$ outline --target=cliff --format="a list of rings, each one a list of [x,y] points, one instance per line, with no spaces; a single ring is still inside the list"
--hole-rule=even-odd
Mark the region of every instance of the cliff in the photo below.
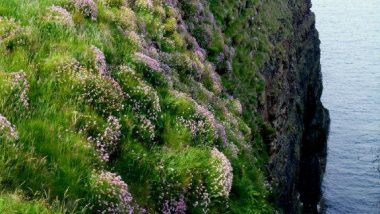
[[[271,143],[271,152],[270,165],[271,177],[276,185],[279,194],[278,203],[288,213],[294,213],[301,209],[298,202],[302,202],[305,214],[316,212],[316,207],[320,199],[321,193],[320,188],[325,167],[326,147],[329,125],[329,114],[320,101],[322,90],[322,80],[320,66],[320,54],[318,34],[315,28],[315,16],[310,10],[311,5],[310,1],[289,1],[289,7],[292,12],[291,31],[289,38],[278,38],[276,42],[284,44],[284,52],[273,54],[270,60],[261,72],[266,80],[266,86],[262,112],[264,113],[265,119],[271,123],[275,129],[275,138]]]
[[[0,1],[0,136],[0,212],[91,213],[272,213],[278,210],[288,213],[315,212],[320,196],[320,185],[323,176],[329,120],[328,111],[323,108],[320,100],[322,89],[319,42],[310,2],[302,0],[56,0],[31,1],[10,0]]]

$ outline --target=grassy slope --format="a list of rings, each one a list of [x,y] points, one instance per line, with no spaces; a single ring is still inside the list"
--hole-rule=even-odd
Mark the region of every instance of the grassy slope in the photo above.
[[[265,31],[256,35],[253,29],[245,35],[232,29],[239,29],[259,2],[251,0],[252,9],[228,26],[223,26],[223,17],[234,14],[234,1],[223,2],[211,1],[211,9],[217,13],[218,8],[225,8],[215,15],[228,40],[236,39],[237,56],[234,60],[234,74],[223,78],[223,82],[227,90],[220,91],[209,62],[196,55],[174,20],[178,19],[178,11],[155,0],[153,8],[141,0],[124,8],[116,1],[97,1],[97,19],[92,20],[66,0],[9,0],[0,2],[0,17],[8,17],[0,22],[1,37],[0,48],[0,113],[15,125],[19,134],[19,140],[0,139],[0,188],[3,192],[0,202],[8,200],[10,192],[21,190],[27,199],[38,200],[30,202],[16,201],[12,204],[0,203],[0,210],[6,210],[13,206],[21,212],[32,213],[44,207],[62,212],[90,212],[97,190],[93,185],[94,172],[109,171],[119,174],[127,184],[136,204],[146,208],[148,212],[161,211],[165,200],[179,200],[179,195],[185,195],[188,210],[195,213],[208,209],[213,213],[229,211],[233,213],[254,213],[271,212],[271,208],[266,199],[268,193],[264,186],[261,159],[265,152],[259,150],[261,142],[257,118],[251,111],[244,111],[242,116],[236,108],[236,100],[230,98],[226,91],[236,94],[245,106],[256,106],[255,94],[262,87],[255,74],[271,50]],[[234,180],[229,198],[213,196],[213,176],[218,173],[210,151],[215,146],[228,157],[234,169]],[[104,132],[110,115],[116,116],[122,127],[115,148],[111,153],[110,161],[101,161],[95,145],[88,139]],[[74,21],[74,28],[47,19],[51,5],[60,5],[69,11]],[[206,106],[225,128],[229,144],[225,144],[220,132],[216,135],[212,122],[196,111],[197,105]],[[135,52],[143,52],[167,65],[169,70],[158,74],[134,56]],[[23,87],[14,87],[14,72],[25,71],[29,87],[27,94],[30,106],[25,107],[20,99]],[[93,52],[94,45],[104,53],[111,76],[106,78],[98,74],[97,62]],[[196,202],[202,202],[201,197],[194,193],[196,188],[203,185],[210,195],[209,206],[192,206]],[[205,124],[194,135],[186,122],[181,122],[180,117],[191,122],[197,121]],[[109,78],[113,78],[129,97],[120,96]],[[260,51],[253,60],[245,57],[252,47]],[[185,93],[187,97],[172,93],[173,89]],[[163,52],[147,51],[152,45]],[[155,126],[143,126],[147,118]],[[166,84],[168,76],[174,84]],[[241,87],[233,87],[236,80]],[[246,91],[254,93],[247,98]],[[263,16],[260,20],[272,20]],[[158,99],[159,109],[154,107]],[[280,6],[270,5],[272,9]],[[163,192],[162,185],[167,187]]]

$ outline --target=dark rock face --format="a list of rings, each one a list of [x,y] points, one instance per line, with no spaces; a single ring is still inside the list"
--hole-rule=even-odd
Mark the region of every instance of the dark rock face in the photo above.
[[[287,39],[282,40],[286,47],[285,54],[273,54],[270,61],[261,72],[266,82],[266,86],[262,111],[266,119],[275,128],[276,136],[270,146],[270,164],[271,182],[275,185],[278,197],[276,202],[285,213],[317,213],[317,208],[321,195],[321,184],[325,166],[328,130],[330,121],[328,112],[323,106],[320,100],[323,89],[320,62],[320,54],[318,33],[315,27],[315,15],[310,11],[311,5],[310,0],[288,0],[288,6],[292,11],[292,35]]]

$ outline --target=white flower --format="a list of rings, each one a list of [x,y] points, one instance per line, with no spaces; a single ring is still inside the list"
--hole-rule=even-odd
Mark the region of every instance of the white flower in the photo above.
[[[216,160],[215,164],[216,170],[219,174],[215,179],[215,183],[217,192],[218,192],[219,196],[226,197],[228,197],[231,190],[233,179],[233,169],[230,162],[226,156],[216,148],[214,148],[211,152],[212,157]]]

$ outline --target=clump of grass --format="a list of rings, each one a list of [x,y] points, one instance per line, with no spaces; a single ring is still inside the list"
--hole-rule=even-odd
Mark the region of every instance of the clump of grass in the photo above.
[[[16,193],[10,193],[0,194],[0,212],[3,213],[29,213],[54,214],[63,213],[58,210],[50,209],[46,202],[47,201],[39,200],[34,200],[30,201],[26,200],[24,196],[19,192],[14,192]]]

